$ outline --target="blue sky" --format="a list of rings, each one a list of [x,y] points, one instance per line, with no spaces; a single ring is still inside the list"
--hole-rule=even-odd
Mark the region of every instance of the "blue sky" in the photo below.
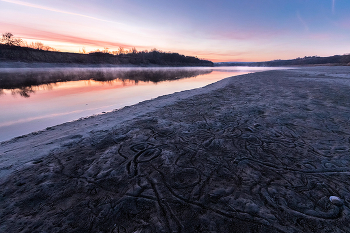
[[[179,0],[175,1],[159,0],[87,0],[83,1],[71,0],[0,0],[0,33],[9,31],[17,36],[29,41],[39,41],[63,51],[78,52],[83,46],[89,51],[107,47],[111,50],[117,50],[119,46],[126,48],[135,47],[140,50],[156,48],[165,51],[171,51],[217,61],[260,61],[278,59],[286,59],[314,55],[323,56],[350,53],[350,0],[258,0],[218,0],[214,1],[202,0]]]

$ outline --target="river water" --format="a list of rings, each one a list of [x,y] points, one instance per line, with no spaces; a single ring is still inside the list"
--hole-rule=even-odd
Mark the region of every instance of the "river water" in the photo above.
[[[4,141],[9,139],[70,121],[96,114],[100,114],[164,95],[186,90],[202,87],[228,77],[255,72],[269,70],[278,68],[254,67],[212,67],[190,68],[112,68],[32,68],[0,69],[0,141]]]

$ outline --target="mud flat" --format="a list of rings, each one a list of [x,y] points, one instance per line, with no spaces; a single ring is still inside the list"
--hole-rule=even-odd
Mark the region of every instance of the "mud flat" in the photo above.
[[[0,144],[0,232],[350,232],[350,67],[313,67],[291,70],[271,71],[232,77],[199,89],[164,96],[113,112],[61,125],[5,142]]]

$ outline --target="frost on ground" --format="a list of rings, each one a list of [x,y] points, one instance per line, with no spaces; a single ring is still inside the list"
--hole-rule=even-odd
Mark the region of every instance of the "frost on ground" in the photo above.
[[[1,144],[0,155],[1,174],[0,205],[0,231],[15,232],[350,232],[350,226],[350,166],[349,148],[350,144],[350,87],[343,79],[350,79],[350,67],[331,67],[283,71],[270,71],[233,77],[204,88],[162,97],[111,113],[57,126],[49,130]]]

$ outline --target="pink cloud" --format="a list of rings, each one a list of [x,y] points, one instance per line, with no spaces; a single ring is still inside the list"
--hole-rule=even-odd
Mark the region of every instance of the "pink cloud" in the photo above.
[[[29,39],[41,41],[46,42],[44,41],[61,42],[65,42],[73,44],[80,46],[91,46],[103,48],[104,47],[112,48],[115,47],[122,47],[127,48],[136,47],[137,50],[141,50],[150,49],[150,47],[140,46],[132,44],[128,44],[115,42],[111,41],[90,39],[81,37],[45,31],[2,22],[0,22],[0,27],[5,31],[1,31],[0,34],[8,31],[13,33],[17,37],[25,39]],[[196,56],[200,58],[210,60],[215,62],[230,61],[248,61],[267,60],[262,58],[258,57],[250,52],[246,51],[232,51],[232,49],[228,49],[224,51],[214,51],[183,49],[177,49],[170,52],[176,52],[190,56]]]
[[[23,6],[39,9],[55,12],[72,15],[88,18],[100,21],[109,22],[113,22],[111,21],[89,16],[87,15],[75,13],[73,12],[65,11],[53,8],[40,5],[29,3],[17,0],[0,0],[1,1],[10,3]],[[115,23],[114,21],[113,23]]]
[[[100,40],[97,40],[80,37],[51,32],[40,30],[35,29],[2,22],[0,22],[1,28],[5,28],[5,30],[10,32],[14,34],[15,36],[20,37],[27,39],[40,40],[59,42],[66,42],[79,45],[87,45],[101,47],[124,47],[128,48],[133,47],[137,47],[140,49],[144,49],[140,46],[116,42]],[[4,31],[0,33],[4,33]]]

